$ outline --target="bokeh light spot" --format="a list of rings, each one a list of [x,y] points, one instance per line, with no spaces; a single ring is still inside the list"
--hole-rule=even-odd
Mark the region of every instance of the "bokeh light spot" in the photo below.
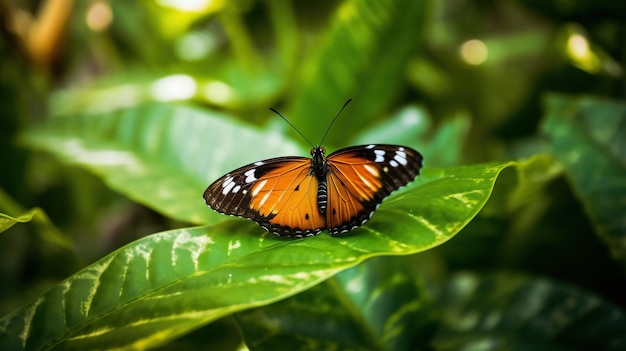
[[[176,54],[182,59],[188,61],[198,61],[204,59],[217,48],[217,41],[213,35],[203,32],[192,32],[182,36],[176,43]]]
[[[601,63],[598,57],[592,50],[589,42],[585,36],[579,33],[573,33],[568,37],[567,44],[567,53],[570,58],[577,67],[591,73],[598,73],[601,69]]]
[[[157,3],[164,7],[168,7],[176,9],[180,11],[199,12],[204,10],[208,7],[210,7],[214,0],[157,0]]]
[[[161,101],[166,101],[183,100],[191,98],[196,94],[197,89],[197,85],[194,79],[188,75],[180,74],[173,75],[162,78],[153,83],[151,87],[151,92],[154,99]]]
[[[98,0],[90,4],[85,15],[85,20],[88,28],[96,32],[101,32],[107,29],[110,25],[113,19],[113,14],[112,10],[110,6],[106,1],[102,1]]]
[[[219,81],[211,81],[205,85],[204,90],[204,94],[207,99],[212,102],[222,104],[226,103],[232,100],[234,95],[232,90],[229,85],[223,82]]]
[[[482,40],[473,39],[465,42],[461,45],[460,50],[460,55],[464,61],[471,65],[478,65],[483,64],[487,60],[488,54],[488,49],[486,45]]]

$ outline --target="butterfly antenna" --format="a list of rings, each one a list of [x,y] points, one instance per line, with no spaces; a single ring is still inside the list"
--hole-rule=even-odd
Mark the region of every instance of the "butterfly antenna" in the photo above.
[[[311,147],[315,147],[314,146],[298,129],[285,117],[276,110],[273,108],[269,108],[270,110],[278,115],[287,123],[299,133],[311,146]]]
[[[333,119],[329,125],[319,144],[321,146],[326,137],[329,131],[334,123],[345,108],[351,101],[352,100],[351,98],[347,100],[337,114]]]

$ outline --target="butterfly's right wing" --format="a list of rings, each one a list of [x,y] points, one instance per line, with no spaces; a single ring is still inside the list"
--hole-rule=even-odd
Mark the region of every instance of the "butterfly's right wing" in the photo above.
[[[420,153],[408,147],[395,145],[377,144],[354,146],[336,151],[329,155],[327,159],[329,164],[328,185],[328,194],[327,227],[331,235],[338,235],[349,231],[363,224],[371,217],[378,206],[389,194],[412,181],[419,173],[422,166],[422,157]]]
[[[311,159],[302,157],[279,157],[258,162],[244,166],[225,175],[209,186],[204,193],[204,198],[208,206],[221,213],[251,219],[267,230],[280,236],[299,237],[316,235],[325,228],[325,218],[320,215],[317,205],[317,196],[318,182],[315,176],[309,174]]]

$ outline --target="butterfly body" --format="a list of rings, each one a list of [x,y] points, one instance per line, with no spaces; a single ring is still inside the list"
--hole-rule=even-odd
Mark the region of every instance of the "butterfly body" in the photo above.
[[[326,149],[320,146],[317,146],[310,151],[312,156],[311,161],[310,175],[314,175],[317,179],[318,183],[317,194],[318,208],[321,215],[325,214],[328,201],[327,186],[326,178],[328,171],[328,165],[325,156]]]
[[[422,156],[411,148],[395,145],[371,144],[340,149],[326,156],[324,147],[316,146],[311,151],[311,158],[289,156],[279,157],[257,162],[239,168],[218,179],[205,190],[204,197],[208,206],[221,213],[250,219],[276,235],[297,238],[316,235],[326,228],[331,235],[343,234],[365,223],[372,215],[383,199],[396,189],[409,183],[418,175],[422,165]]]

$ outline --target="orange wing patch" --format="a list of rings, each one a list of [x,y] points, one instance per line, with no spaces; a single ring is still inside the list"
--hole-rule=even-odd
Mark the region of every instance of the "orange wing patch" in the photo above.
[[[348,188],[349,192],[355,196],[361,201],[369,201],[373,199],[375,194],[382,186],[380,178],[380,172],[377,166],[371,162],[362,158],[353,156],[345,156],[343,155],[339,158],[333,158],[331,165],[330,178],[334,174],[341,180],[343,185]]]
[[[362,159],[354,157],[342,157],[341,160],[334,159],[328,177],[328,198],[329,208],[326,215],[327,227],[330,233],[334,235],[343,233],[351,230],[367,221],[376,208],[378,203],[375,198],[382,185],[379,177],[380,173],[379,168],[370,163],[364,163]]]
[[[266,219],[257,222],[270,231],[296,236],[300,235],[304,236],[315,235],[325,228],[325,218],[320,215],[317,204],[317,196],[318,182],[314,175],[309,175],[310,161],[308,160],[292,167],[284,166],[271,171],[263,176],[251,189],[252,200],[250,204],[250,208]]]

